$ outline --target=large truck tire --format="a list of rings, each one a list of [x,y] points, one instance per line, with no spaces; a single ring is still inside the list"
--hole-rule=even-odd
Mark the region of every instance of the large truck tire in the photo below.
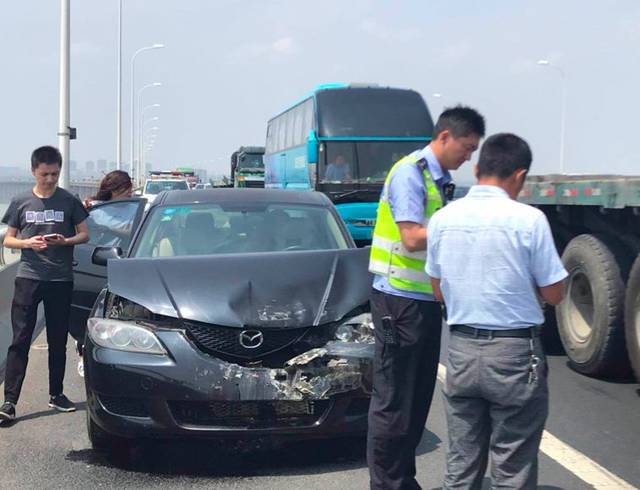
[[[640,254],[632,266],[628,281],[625,302],[625,330],[626,344],[629,357],[632,366],[637,380],[640,380]]]
[[[612,238],[598,235],[583,234],[576,237],[569,242],[562,255],[562,261],[569,274],[567,281],[566,298],[556,309],[556,315],[559,333],[571,366],[577,371],[591,376],[618,377],[628,376],[630,370],[625,346],[624,329],[624,308],[625,284],[630,267],[631,257],[626,248]]]

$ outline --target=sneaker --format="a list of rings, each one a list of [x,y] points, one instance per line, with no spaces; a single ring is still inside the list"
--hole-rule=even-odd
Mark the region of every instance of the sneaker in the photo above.
[[[49,403],[49,407],[53,408],[61,412],[72,412],[76,410],[75,404],[68,399],[63,393],[59,395],[51,397]]]
[[[7,421],[11,421],[15,419],[16,413],[14,404],[10,402],[5,402],[0,408],[0,422]]]
[[[84,365],[83,360],[84,359],[80,358],[77,365],[77,369],[79,376],[84,378]]]

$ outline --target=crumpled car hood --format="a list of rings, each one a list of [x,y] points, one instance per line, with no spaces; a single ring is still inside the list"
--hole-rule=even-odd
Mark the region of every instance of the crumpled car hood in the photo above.
[[[368,300],[372,281],[368,268],[369,248],[361,249],[242,254],[161,258],[130,258],[110,261],[108,267],[108,291],[141,305],[156,314],[231,327],[270,327],[274,328],[311,326],[337,321]]]

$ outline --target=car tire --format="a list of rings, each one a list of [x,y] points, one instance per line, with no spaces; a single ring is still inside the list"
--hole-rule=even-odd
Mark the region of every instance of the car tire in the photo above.
[[[113,452],[124,447],[124,440],[121,438],[108,433],[98,426],[92,419],[88,409],[86,411],[86,420],[88,437],[92,447],[96,451],[112,453]]]
[[[626,344],[629,358],[637,380],[640,380],[640,255],[638,255],[631,269],[627,285],[625,301],[625,330]]]
[[[627,249],[612,238],[598,235],[583,234],[576,237],[569,242],[562,255],[562,261],[569,274],[565,300],[555,308],[559,334],[572,368],[579,372],[594,376],[615,377],[626,376],[629,372],[629,365],[625,349],[624,332],[624,305],[625,283],[630,267],[630,255]]]

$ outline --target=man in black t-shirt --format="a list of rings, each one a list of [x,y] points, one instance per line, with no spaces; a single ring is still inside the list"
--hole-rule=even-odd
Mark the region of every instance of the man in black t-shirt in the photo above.
[[[1,222],[8,224],[4,243],[5,248],[21,249],[21,260],[17,270],[11,315],[12,319],[13,339],[8,351],[4,386],[5,402],[0,408],[0,422],[15,419],[15,411],[27,368],[28,355],[37,317],[37,309],[40,302],[44,303],[48,351],[50,407],[63,412],[75,411],[75,406],[63,393],[63,383],[66,359],[66,348],[73,282],[73,246],[88,241],[89,237],[86,222],[88,214],[81,202],[66,190],[57,187],[62,161],[61,153],[55,147],[45,146],[36,149],[31,156],[31,169],[37,183],[31,191],[14,197]]]

